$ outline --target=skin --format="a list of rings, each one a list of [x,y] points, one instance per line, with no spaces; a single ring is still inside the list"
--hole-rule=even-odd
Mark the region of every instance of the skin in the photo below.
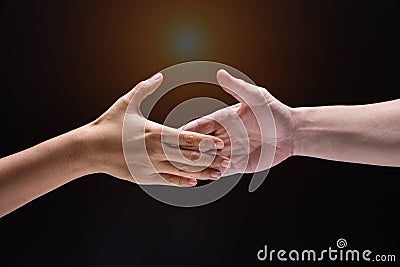
[[[141,82],[125,95],[118,99],[106,112],[93,122],[15,154],[0,159],[0,217],[14,210],[28,202],[64,184],[86,175],[101,172],[128,181],[146,184],[160,184],[186,187],[193,186],[197,183],[197,179],[218,179],[224,169],[222,162],[230,161],[225,157],[212,155],[199,152],[201,142],[204,149],[223,148],[223,141],[218,138],[197,133],[182,131],[164,126],[147,120],[140,114],[139,107],[141,102],[146,96],[155,91],[162,81],[162,74],[157,74],[147,81]],[[125,113],[131,100],[132,112],[125,122],[130,125],[134,135],[136,129],[145,129],[139,136],[132,136],[128,144],[133,146],[143,142],[148,153],[135,153],[134,161],[129,162],[131,168],[140,170],[132,177],[125,161],[122,144],[122,131]],[[170,148],[168,157],[163,153],[162,144]],[[150,166],[142,166],[143,158],[148,158],[151,162]],[[179,170],[173,162],[179,163],[185,170]],[[198,151],[184,149],[179,147],[195,147]],[[172,154],[173,163],[168,160]],[[203,168],[190,169],[194,166]],[[141,177],[135,175],[141,173]]]
[[[248,156],[248,163],[243,172],[253,172],[262,170],[278,164],[292,156],[306,156],[338,161],[387,166],[400,166],[400,99],[386,102],[366,105],[311,107],[292,108],[282,103],[274,97],[264,88],[247,83],[232,76],[222,69],[217,74],[217,79],[222,88],[236,98],[240,103],[220,110],[191,122],[182,129],[212,135],[225,141],[225,146],[218,154],[231,158],[231,166],[225,171],[224,175],[230,175],[238,172],[236,166],[242,164],[240,160]],[[249,141],[249,149],[234,149],[242,144],[241,136],[234,135],[239,132],[229,128],[233,115],[240,117],[247,132]],[[276,133],[260,130],[270,125],[271,118],[264,119],[272,115],[276,129]],[[270,159],[265,159],[260,156],[263,150]]]
[[[182,132],[148,121],[142,117],[138,108],[142,100],[156,89],[162,81],[162,76],[153,76],[152,80],[139,83],[136,87],[118,100],[101,116],[93,122],[16,154],[0,159],[0,217],[32,200],[62,185],[85,175],[98,172],[103,172],[124,180],[149,184],[163,184],[179,186],[192,186],[196,184],[196,179],[216,179],[220,176],[235,173],[242,169],[247,172],[258,171],[278,164],[293,155],[314,157],[332,160],[387,166],[400,166],[400,100],[396,100],[368,105],[297,108],[288,107],[275,98],[264,88],[252,85],[231,76],[224,70],[217,72],[217,78],[223,89],[238,99],[240,103],[194,121],[185,126]],[[136,153],[133,161],[128,162],[130,169],[147,170],[142,176],[131,175],[125,161],[122,145],[122,129],[126,110],[132,100],[134,107],[127,122],[132,124],[133,132],[145,128],[145,133],[132,136],[128,143],[133,146],[145,142],[147,153],[153,167],[143,165],[143,153]],[[246,131],[246,141],[239,133],[238,128],[229,129],[221,125],[229,125],[236,118],[240,118]],[[275,122],[276,132],[264,131],[263,126],[269,125],[271,119]],[[198,151],[210,151],[215,145],[218,149],[216,156]],[[263,154],[271,156],[264,165]],[[249,150],[243,147],[244,140],[249,146]],[[268,120],[258,118],[264,113]],[[169,148],[167,157],[164,152],[165,147]],[[248,158],[243,167],[243,158]],[[178,153],[178,146],[183,155]]]

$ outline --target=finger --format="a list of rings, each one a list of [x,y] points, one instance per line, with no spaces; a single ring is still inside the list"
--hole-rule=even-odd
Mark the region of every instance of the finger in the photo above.
[[[164,126],[162,130],[162,142],[172,145],[179,146],[183,146],[198,147],[202,151],[213,149],[222,149],[224,146],[224,142],[219,138],[213,136],[182,130],[180,130]]]
[[[266,89],[257,86],[246,82],[240,79],[235,78],[226,71],[222,69],[217,72],[217,79],[220,85],[223,89],[234,97],[240,102],[248,105],[258,98],[262,95],[272,99],[272,97]]]
[[[186,131],[190,131],[199,133],[204,134],[208,134],[214,132],[217,128],[217,122],[209,117],[204,117],[200,118],[190,122],[183,127],[182,129]]]
[[[181,163],[188,165],[194,166],[198,166],[216,168],[222,168],[220,169],[227,168],[230,164],[229,158],[222,156],[210,154],[193,150],[184,149],[180,149],[175,147],[165,146],[163,156],[164,156],[164,160]]]
[[[163,77],[161,73],[157,73],[150,78],[145,81],[143,81],[136,85],[131,91],[126,94],[128,101],[134,101],[133,105],[139,110],[139,107],[141,103],[144,99],[155,91],[160,85],[163,79]]]
[[[241,106],[242,105],[241,103],[237,103],[237,104],[223,108],[203,117],[197,119],[187,123],[187,124],[180,128],[183,130],[195,132],[205,134],[209,134],[215,131],[221,127],[219,123],[218,124],[218,119],[220,120],[224,120],[227,113],[228,115],[230,111],[236,112]]]
[[[183,176],[192,178],[201,179],[210,179],[215,180],[219,178],[222,174],[223,173],[219,170],[210,168],[206,168],[199,171],[193,172],[187,170],[179,169],[175,166],[169,162],[160,162],[157,167],[157,170],[161,173],[166,173],[175,175],[179,176]],[[198,168],[200,167],[196,167],[185,165],[187,166],[180,165],[179,168],[187,167],[187,169],[194,168]]]
[[[197,180],[195,178],[191,178],[174,175],[166,173],[161,173],[163,174],[160,174],[166,181],[168,184],[181,187],[191,187],[196,185],[197,184]]]

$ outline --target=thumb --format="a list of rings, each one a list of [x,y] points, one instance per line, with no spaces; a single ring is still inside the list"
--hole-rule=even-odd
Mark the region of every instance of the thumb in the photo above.
[[[237,99],[240,102],[249,105],[258,99],[262,96],[266,97],[267,99],[272,97],[267,90],[263,88],[246,82],[240,79],[236,78],[231,75],[225,70],[222,69],[217,72],[217,78],[218,82],[223,89]]]
[[[163,77],[161,73],[157,73],[150,78],[137,84],[135,87],[124,96],[127,99],[131,106],[135,108],[135,110],[139,110],[140,105],[141,103],[146,97],[155,92],[155,91],[160,85],[163,79]]]

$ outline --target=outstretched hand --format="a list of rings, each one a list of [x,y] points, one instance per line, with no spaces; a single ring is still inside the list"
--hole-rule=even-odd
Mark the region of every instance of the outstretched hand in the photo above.
[[[141,102],[158,88],[162,81],[162,75],[158,73],[148,80],[141,82],[117,101],[100,117],[92,123],[92,128],[96,159],[96,165],[99,171],[104,172],[116,177],[142,184],[162,184],[180,186],[192,186],[196,184],[198,179],[218,179],[224,169],[221,165],[223,160],[228,161],[227,157],[198,152],[210,149],[222,148],[224,144],[222,140],[216,137],[171,128],[148,120],[143,117],[139,109]],[[181,147],[195,147],[195,150],[188,150]],[[124,134],[121,133],[124,126]],[[123,151],[123,142],[125,151]]]
[[[224,162],[230,160],[224,156],[216,156],[215,150],[223,147],[224,143],[219,138],[197,133],[182,131],[168,127],[149,121],[142,116],[139,110],[140,104],[144,98],[156,90],[162,81],[162,74],[156,74],[151,79],[141,82],[125,95],[118,99],[106,112],[93,122],[51,139],[25,150],[1,159],[0,164],[0,217],[36,198],[66,183],[88,174],[100,172],[109,174],[118,178],[141,184],[160,184],[186,187],[195,185],[198,179],[218,179],[225,168]],[[198,151],[208,151],[214,149],[214,153],[204,153]],[[193,147],[197,150],[189,150],[181,147]]]
[[[218,154],[231,158],[231,166],[225,171],[223,175],[229,175],[240,172],[255,172],[263,170],[278,164],[293,154],[294,123],[292,113],[292,109],[279,101],[274,97],[265,89],[245,82],[232,76],[224,70],[220,70],[217,74],[217,79],[221,87],[228,93],[237,99],[240,103],[217,111],[211,114],[191,122],[184,126],[183,129],[189,131],[193,131],[204,134],[209,134],[224,140],[225,146]],[[239,130],[234,128],[232,121],[240,119],[247,134],[248,141],[244,140],[244,134]]]

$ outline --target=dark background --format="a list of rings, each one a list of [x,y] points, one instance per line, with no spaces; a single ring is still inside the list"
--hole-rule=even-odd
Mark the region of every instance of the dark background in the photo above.
[[[141,80],[173,64],[193,60],[209,60],[228,64],[246,73],[258,84],[268,87],[276,97],[291,106],[308,106],[338,104],[363,104],[400,98],[399,79],[398,1],[200,1],[196,4],[185,1],[142,1],[39,1],[1,1],[2,66],[1,79],[1,157],[13,153],[92,121],[120,96]],[[102,174],[91,175],[68,184],[32,202],[0,219],[0,266],[141,266],[157,264],[163,266],[228,266],[273,265],[266,262],[258,262],[255,253],[265,245],[275,249],[320,249],[335,245],[337,238],[346,238],[349,249],[371,249],[375,254],[398,254],[400,237],[398,207],[400,196],[400,169],[371,166],[295,157],[272,169],[266,181],[255,193],[248,193],[249,177],[245,176],[229,194],[212,204],[195,208],[178,208],[163,204],[150,197],[137,186]],[[157,114],[152,114],[152,120],[161,121],[173,107],[185,99],[195,96],[211,96],[232,104],[233,100],[217,87],[202,85],[203,90],[175,90],[158,104]],[[286,265],[275,260],[277,267]]]

